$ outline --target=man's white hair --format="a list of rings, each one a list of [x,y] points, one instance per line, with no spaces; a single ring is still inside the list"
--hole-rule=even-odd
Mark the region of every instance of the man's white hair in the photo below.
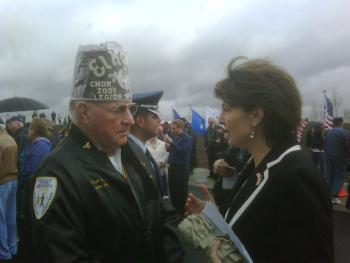
[[[77,121],[76,112],[75,110],[77,105],[81,102],[83,101],[77,100],[70,100],[69,104],[69,108],[70,118],[71,118],[73,123],[76,124],[77,124],[76,121]]]

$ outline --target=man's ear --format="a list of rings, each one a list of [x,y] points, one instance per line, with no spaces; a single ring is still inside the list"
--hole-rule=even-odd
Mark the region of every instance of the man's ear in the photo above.
[[[264,118],[265,114],[264,110],[260,108],[254,108],[251,113],[252,123],[252,127],[254,128],[260,125],[262,122]]]
[[[139,115],[135,117],[135,124],[140,127],[143,128],[145,125],[145,120],[144,116],[140,115]]]
[[[75,109],[76,113],[76,115],[79,119],[80,122],[85,123],[85,124],[89,122],[91,118],[91,106],[84,102],[79,102]]]

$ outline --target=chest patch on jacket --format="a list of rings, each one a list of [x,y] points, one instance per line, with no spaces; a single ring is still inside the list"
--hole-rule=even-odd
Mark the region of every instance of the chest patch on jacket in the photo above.
[[[53,177],[37,177],[36,179],[33,196],[33,204],[35,215],[38,220],[42,218],[48,210],[56,194],[57,186],[57,178]]]

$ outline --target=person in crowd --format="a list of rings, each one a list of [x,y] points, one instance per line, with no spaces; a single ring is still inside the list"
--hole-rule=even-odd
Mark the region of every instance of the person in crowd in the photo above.
[[[11,136],[13,137],[17,144],[19,158],[20,156],[20,155],[29,144],[29,141],[27,137],[28,131],[26,127],[24,125],[21,118],[14,116],[15,117],[11,117],[8,121],[8,129],[10,133]]]
[[[33,111],[32,118],[32,120],[38,117],[38,115],[37,111]]]
[[[47,120],[40,118],[34,118],[29,126],[28,137],[30,143],[26,149],[21,153],[20,164],[20,169],[18,178],[17,199],[17,208],[18,234],[20,242],[19,253],[21,258],[30,257],[32,247],[30,243],[30,231],[28,227],[29,223],[25,215],[29,211],[25,211],[29,208],[27,204],[29,183],[33,173],[42,161],[49,153],[53,147],[49,139],[51,135]]]
[[[197,164],[196,151],[197,135],[196,132],[193,132],[191,123],[185,118],[182,117],[180,120],[182,120],[185,124],[184,132],[188,134],[191,138],[192,142],[192,149],[190,159],[189,169],[189,173],[190,175],[193,174],[194,168]],[[174,137],[173,133],[172,135],[172,139]]]
[[[39,118],[45,119],[46,118],[46,114],[43,112],[42,112],[39,114]]]
[[[61,127],[62,123],[62,117],[60,113],[58,116],[58,123]]]
[[[325,172],[327,181],[331,190],[331,198],[333,203],[338,204],[342,202],[338,197],[338,193],[343,185],[346,172],[346,158],[349,152],[349,141],[350,136],[349,132],[342,127],[343,123],[343,118],[339,117],[333,119],[333,128],[326,133],[325,140],[324,148],[325,160]]]
[[[51,114],[51,119],[52,125],[56,125],[56,114],[54,110]]]
[[[164,196],[164,198],[168,198],[168,189],[167,168],[167,162],[169,154],[166,150],[166,146],[165,142],[159,139],[158,136],[156,136],[147,141],[146,145],[148,150],[156,162],[160,172],[161,176],[162,188]],[[160,126],[159,129],[159,133],[162,134],[162,126]]]
[[[16,143],[12,137],[7,133],[6,126],[2,120],[0,122],[0,262],[10,262],[11,258],[17,254],[17,240],[16,217],[16,201],[17,179],[18,173],[17,162],[18,148]]]
[[[216,204],[220,211],[223,215],[223,206],[226,199],[230,191],[233,187],[239,175],[243,170],[248,161],[249,161],[250,155],[248,151],[244,149],[240,149],[235,147],[229,146],[224,154],[222,159],[216,160],[214,164],[214,171],[217,178],[214,186],[212,191],[214,198]],[[228,183],[224,181],[230,179]]]
[[[192,131],[192,128],[191,131],[189,135],[191,136],[192,144],[192,148],[190,160],[190,164],[189,171],[190,169],[190,174],[191,176],[194,172],[194,168],[196,168],[198,163],[197,156],[197,133]]]
[[[211,156],[213,163],[214,164],[216,160],[222,159],[229,146],[225,137],[225,132],[223,127],[221,126],[216,126],[215,128],[215,132],[210,143],[209,143],[207,147],[209,153],[210,152],[212,156]],[[215,175],[215,170],[214,173]]]
[[[168,136],[172,137],[171,134],[171,129],[170,125],[171,126],[168,122],[164,122],[163,125],[163,133],[164,135],[168,135]]]
[[[205,132],[204,136],[205,146],[206,151],[208,160],[209,170],[210,172],[209,177],[214,177],[213,165],[215,160],[214,159],[214,154],[211,150],[209,146],[211,145],[213,138],[216,132],[216,128],[217,124],[216,123],[216,119],[212,117],[211,116],[208,120],[208,127]]]
[[[131,99],[126,54],[117,42],[107,42],[99,45],[88,45],[80,46],[77,54],[70,108],[73,123],[68,135],[42,163],[34,173],[31,187],[30,218],[36,262],[102,262],[143,262],[147,263],[168,262],[183,262],[183,252],[172,246],[176,235],[169,227],[161,208],[162,201],[151,173],[144,165],[148,160],[138,146],[128,141],[129,130],[134,123],[133,114],[135,110]]]
[[[298,89],[292,76],[284,70],[267,60],[261,59],[249,60],[237,65],[238,58],[232,61],[228,67],[228,77],[218,82],[215,88],[215,94],[222,102],[222,110],[219,121],[224,124],[228,132],[228,143],[232,146],[248,150],[252,158],[238,178],[224,205],[224,217],[228,225],[234,231],[254,263],[267,262],[272,263],[279,262],[333,262],[334,251],[332,221],[332,209],[327,186],[319,171],[312,161],[296,142],[295,132],[300,122],[301,116],[301,99]],[[186,209],[189,214],[201,212],[206,203],[190,193],[186,202]],[[207,189],[202,188],[207,200],[213,200]]]
[[[163,187],[162,177],[156,160],[152,156],[146,145],[147,141],[159,135],[160,129],[160,119],[158,109],[158,103],[160,99],[163,94],[163,91],[159,92],[144,93],[134,97],[138,99],[133,99],[133,103],[135,103],[138,107],[134,115],[134,123],[131,128],[131,131],[129,135],[129,139],[137,145],[144,152],[145,156],[149,161],[148,163],[148,167],[154,175],[156,184],[157,184],[160,193],[163,197],[165,194]]]
[[[169,153],[168,163],[169,163],[168,173],[169,187],[170,197],[172,204],[178,211],[182,217],[184,213],[184,207],[188,191],[189,169],[191,152],[192,150],[192,144],[191,137],[184,131],[185,127],[185,123],[181,120],[176,120],[172,122],[171,127],[172,133],[174,134],[174,138],[172,140],[168,135],[163,141],[168,144],[166,146]]]
[[[317,122],[308,132],[306,138],[306,142],[307,148],[311,151],[311,155],[312,159],[315,164],[320,170],[322,175],[324,175],[324,138],[322,128],[322,124],[318,123]]]
[[[37,167],[45,156],[51,151],[53,147],[49,139],[51,135],[47,123],[44,119],[36,118],[31,123],[29,127],[28,134],[28,138],[30,143],[26,149],[22,152],[23,158],[23,162],[20,163],[20,171],[18,179],[18,183],[19,187],[28,183],[30,179],[32,174]]]

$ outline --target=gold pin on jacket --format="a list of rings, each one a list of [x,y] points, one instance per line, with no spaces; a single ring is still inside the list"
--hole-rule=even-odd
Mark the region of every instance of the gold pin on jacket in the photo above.
[[[82,148],[85,149],[89,149],[87,150],[91,149],[91,145],[88,141]]]

